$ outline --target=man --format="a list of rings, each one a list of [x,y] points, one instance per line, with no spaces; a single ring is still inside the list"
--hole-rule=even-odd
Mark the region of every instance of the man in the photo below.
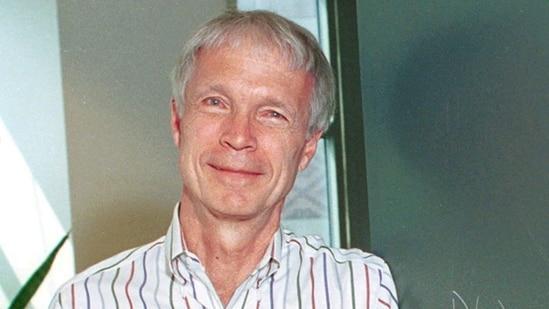
[[[280,230],[280,218],[285,199],[292,187],[297,173],[306,167],[315,153],[318,141],[328,126],[334,110],[334,85],[330,66],[310,33],[286,19],[267,11],[227,13],[209,22],[188,42],[173,75],[173,98],[171,104],[171,124],[174,143],[179,151],[179,164],[183,183],[181,196],[166,236],[153,243],[119,254],[88,269],[67,283],[52,300],[50,308],[355,308],[397,308],[395,288],[388,266],[379,258],[356,249],[348,250],[328,248],[317,237],[298,237],[289,232]]]

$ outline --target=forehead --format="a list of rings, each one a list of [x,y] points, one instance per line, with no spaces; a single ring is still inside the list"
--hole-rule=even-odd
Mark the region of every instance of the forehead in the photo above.
[[[250,90],[255,87],[275,90],[279,90],[281,94],[299,96],[298,100],[303,101],[304,97],[307,102],[312,92],[314,80],[313,75],[304,70],[293,68],[286,54],[282,52],[276,46],[263,44],[256,44],[247,40],[241,40],[240,44],[224,44],[214,47],[200,49],[197,53],[194,71],[191,76],[190,82],[193,87],[206,86],[202,83],[215,82],[232,83],[240,82]]]
[[[208,41],[204,42],[203,49],[210,50],[214,50],[220,48],[246,51],[250,54],[259,54],[266,53],[275,54],[296,69],[305,65],[298,62],[294,54],[300,54],[297,49],[288,44],[285,40],[278,38],[275,34],[265,30],[253,27],[248,28],[236,29],[229,30]]]
[[[227,37],[225,40],[211,46],[205,46],[200,48],[196,53],[195,58],[198,64],[202,63],[206,58],[208,61],[215,60],[223,60],[226,62],[237,62],[243,60],[250,63],[255,63],[264,66],[271,66],[279,71],[285,70],[288,71],[299,71],[292,67],[288,53],[273,43],[266,42],[263,40],[254,41],[248,37]]]

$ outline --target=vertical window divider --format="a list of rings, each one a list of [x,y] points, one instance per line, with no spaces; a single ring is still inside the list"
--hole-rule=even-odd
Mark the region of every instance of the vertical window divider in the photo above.
[[[358,35],[356,9],[356,1],[326,0],[327,7],[330,44],[330,56],[336,78],[337,90],[337,108],[333,123],[326,135],[328,139],[332,141],[335,149],[337,177],[340,235],[340,245],[347,248],[356,247],[366,250],[370,250],[370,230],[368,204],[365,137],[365,127],[363,117]]]

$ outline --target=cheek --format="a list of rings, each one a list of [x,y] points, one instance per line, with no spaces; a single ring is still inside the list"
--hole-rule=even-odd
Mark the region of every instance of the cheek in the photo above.
[[[293,142],[291,138],[286,136],[278,141],[271,141],[265,145],[266,152],[270,154],[271,160],[275,164],[275,168],[278,168],[282,172],[294,172],[297,168],[301,160],[302,154],[303,145]]]
[[[182,133],[183,143],[188,144],[194,148],[200,148],[199,146],[202,144],[212,144],[218,136],[219,128],[219,121],[208,119],[203,119],[204,117],[195,116],[184,119],[184,124],[182,129]]]
[[[207,125],[196,117],[194,118],[189,118],[184,120],[181,133],[181,144],[179,158],[182,170],[182,172],[188,173],[192,173],[196,166],[199,162],[201,154],[205,153],[206,149],[210,148],[217,142],[214,140],[215,130],[212,125]]]

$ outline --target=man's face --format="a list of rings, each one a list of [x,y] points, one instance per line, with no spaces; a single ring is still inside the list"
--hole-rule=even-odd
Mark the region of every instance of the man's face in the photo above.
[[[271,49],[254,47],[250,44],[242,44],[238,49],[225,46],[213,49],[200,50],[195,69],[186,88],[184,114],[179,118],[176,108],[172,106],[172,126],[174,140],[179,149],[180,170],[183,180],[182,203],[190,203],[201,211],[205,210],[217,217],[245,220],[263,215],[279,214],[286,196],[293,185],[297,171],[305,168],[315,152],[320,132],[308,136],[309,103],[313,85],[313,77],[305,71],[290,70],[287,61]]]

